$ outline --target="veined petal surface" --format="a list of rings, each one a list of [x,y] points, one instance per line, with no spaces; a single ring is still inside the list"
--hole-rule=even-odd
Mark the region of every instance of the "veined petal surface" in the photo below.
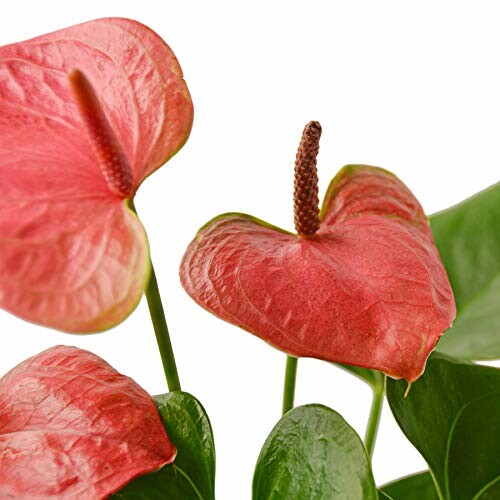
[[[74,333],[84,333],[104,330],[113,326],[125,318],[136,306],[149,279],[149,254],[146,236],[142,225],[136,216],[125,205],[126,201],[92,198],[63,203],[46,202],[33,205],[17,206],[17,211],[10,207],[0,214],[0,228],[5,225],[0,245],[0,302],[3,308],[21,317],[43,325]]]
[[[104,188],[104,181],[91,151],[68,79],[69,72],[76,68],[83,72],[96,91],[109,121],[132,166],[136,185],[182,147],[190,132],[193,114],[192,102],[179,65],[173,53],[160,37],[147,27],[133,20],[117,18],[104,18],[74,26],[29,40],[0,48],[0,146],[0,163],[9,162],[12,171],[21,166],[37,171],[43,166],[62,163],[66,179],[74,174],[92,177],[90,187],[97,190],[97,177]],[[79,186],[87,192],[88,184]],[[42,178],[48,173],[41,170]]]
[[[139,475],[151,472],[174,460],[176,452],[165,431],[153,399],[131,379],[120,374],[98,356],[75,347],[57,346],[26,360],[0,379],[0,498],[44,499],[53,498],[87,500],[105,498]]]
[[[228,214],[217,217],[203,227],[186,251],[180,270],[181,282],[188,293],[201,305],[218,316],[255,334],[276,347],[294,356],[304,356],[380,370],[392,377],[413,381],[423,373],[426,360],[440,336],[450,325],[456,313],[452,291],[432,238],[428,223],[420,205],[408,189],[393,175],[381,169],[367,166],[346,166],[331,183],[322,211],[320,229],[313,238],[301,238],[243,214]]]
[[[149,254],[146,236],[138,219],[128,208],[125,201],[110,191],[70,85],[69,73],[76,68],[84,74],[96,92],[105,114],[131,166],[136,190],[143,179],[171,157],[185,142],[191,129],[193,110],[188,90],[174,54],[158,35],[142,24],[128,19],[104,18],[0,48],[0,306],[28,320],[65,331],[76,332],[98,331],[111,327],[125,318],[139,301],[149,276]]]

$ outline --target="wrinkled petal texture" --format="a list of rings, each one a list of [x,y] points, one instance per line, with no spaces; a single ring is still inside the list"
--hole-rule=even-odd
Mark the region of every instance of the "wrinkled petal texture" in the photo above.
[[[176,452],[166,433],[152,398],[131,379],[120,374],[98,356],[75,347],[57,346],[24,361],[0,380],[0,498],[40,499],[49,498],[94,499],[105,498],[138,476],[153,471],[174,460]]]
[[[181,147],[189,135],[193,114],[192,103],[179,66],[172,51],[153,31],[137,22],[125,19],[106,18],[89,22],[23,42],[0,47],[0,305],[23,318],[65,331],[82,332],[104,330],[123,320],[139,301],[149,276],[148,249],[146,236],[140,223],[121,198],[110,193],[71,90],[68,73],[76,67],[84,73],[98,94],[105,113],[132,167],[135,187]]]
[[[434,244],[427,220],[420,205],[411,193],[396,177],[382,169],[366,166],[347,166],[332,180],[322,209],[320,230],[313,238],[304,239],[278,229],[243,214],[229,214],[218,217],[203,227],[188,248],[181,264],[181,281],[187,292],[201,305],[218,316],[251,332],[291,355],[316,358],[380,370],[392,377],[414,381],[423,372],[427,358],[442,333],[450,326],[455,314],[455,305],[450,285]]]

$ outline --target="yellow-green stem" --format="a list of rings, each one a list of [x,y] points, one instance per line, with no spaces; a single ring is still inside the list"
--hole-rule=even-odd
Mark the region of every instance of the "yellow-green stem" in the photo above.
[[[293,408],[294,404],[295,392],[296,379],[298,359],[292,356],[287,356],[286,365],[284,386],[283,399],[282,413],[283,415]]]
[[[382,382],[372,386],[373,392],[373,397],[372,404],[365,434],[365,445],[370,457],[372,456],[379,425],[385,392],[385,376]]]
[[[155,333],[156,338],[169,391],[180,391],[181,387],[169,332],[158,286],[156,275],[151,258],[150,259],[150,279],[147,287],[145,291],[151,319]],[[129,205],[132,211],[137,214],[133,200],[129,200]]]
[[[180,391],[181,387],[170,337],[163,307],[153,266],[151,261],[151,277],[146,292],[146,296],[160,354],[169,390],[170,391]]]

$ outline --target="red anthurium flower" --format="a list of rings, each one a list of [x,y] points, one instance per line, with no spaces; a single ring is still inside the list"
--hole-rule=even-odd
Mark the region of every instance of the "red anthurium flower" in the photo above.
[[[149,28],[128,19],[108,18],[85,23],[27,41],[0,48],[0,306],[28,320],[66,331],[81,332],[104,330],[123,320],[137,304],[149,277],[148,245],[144,229],[128,204],[141,182],[179,150],[189,136],[193,113],[192,103],[176,58],[167,45]]]
[[[176,452],[166,433],[152,398],[131,379],[120,374],[99,357],[89,352],[72,347],[57,346],[26,360],[0,379],[0,497],[29,499],[62,498],[86,500],[104,498],[116,491],[137,476],[156,470],[174,460]]]
[[[225,214],[215,218],[202,228],[185,253],[180,270],[182,284],[193,299],[216,315],[249,331],[291,355],[316,358],[380,370],[392,377],[413,381],[423,373],[426,360],[441,334],[450,326],[455,314],[455,306],[451,288],[433,240],[428,222],[420,205],[410,191],[392,174],[380,168],[362,165],[345,166],[330,184],[320,214],[317,208],[317,178],[315,161],[321,128],[313,121],[305,130],[296,165],[295,222],[299,237],[244,214]]]

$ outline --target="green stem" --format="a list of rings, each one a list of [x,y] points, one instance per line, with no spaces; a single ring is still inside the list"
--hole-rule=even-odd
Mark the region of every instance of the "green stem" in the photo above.
[[[163,307],[159,291],[155,273],[151,260],[151,277],[146,292],[146,296],[159,350],[161,357],[164,371],[168,385],[169,391],[177,391],[181,390],[179,378],[172,346],[166,321]]]
[[[294,404],[295,393],[296,379],[298,359],[296,357],[288,356],[287,357],[285,375],[283,398],[282,414],[283,415],[293,408]]]
[[[365,435],[365,442],[366,448],[370,457],[373,455],[373,452],[381,415],[385,392],[385,377],[380,381],[382,382],[372,386],[373,392],[373,399]]]
[[[164,310],[160,295],[154,268],[150,257],[150,279],[147,287],[145,291],[151,319],[154,329],[164,371],[168,385],[169,391],[180,391],[181,387],[174,355]],[[129,205],[132,211],[137,215],[137,212],[133,200],[129,200]]]

